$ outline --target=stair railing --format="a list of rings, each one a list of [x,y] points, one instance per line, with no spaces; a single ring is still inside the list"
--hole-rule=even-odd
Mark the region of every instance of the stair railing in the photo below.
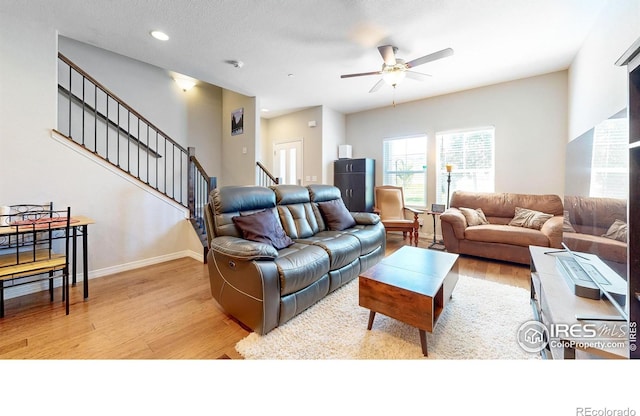
[[[58,126],[61,134],[118,168],[187,208],[187,191],[186,187],[189,158],[188,151],[165,133],[59,52],[58,84],[59,96]]]
[[[277,178],[269,172],[267,168],[263,164],[259,162],[256,162],[257,170],[257,184],[260,186],[270,186],[279,184],[279,178]]]
[[[208,176],[195,156],[195,149],[191,148],[187,150],[92,77],[59,52],[58,84],[58,129],[57,133],[181,205],[189,209],[190,219],[203,244],[205,262],[208,243],[204,221],[204,210],[210,191],[216,187],[216,178]]]

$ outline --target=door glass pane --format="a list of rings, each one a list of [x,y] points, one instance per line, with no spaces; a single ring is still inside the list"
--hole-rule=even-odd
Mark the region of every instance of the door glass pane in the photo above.
[[[297,175],[296,168],[296,149],[293,147],[289,149],[289,179],[288,183],[291,184],[296,184],[296,179]]]
[[[286,150],[284,149],[280,149],[279,152],[279,176],[282,180],[285,184],[286,182],[286,175],[285,177],[286,171]]]

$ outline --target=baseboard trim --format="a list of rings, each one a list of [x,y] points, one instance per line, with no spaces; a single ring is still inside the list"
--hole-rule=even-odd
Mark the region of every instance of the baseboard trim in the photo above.
[[[168,254],[151,258],[136,261],[110,267],[89,271],[89,280],[107,276],[118,273],[132,270],[181,258],[188,257],[200,262],[204,262],[203,253],[198,253],[191,250],[184,250],[182,251]],[[10,287],[5,288],[5,300],[17,297],[48,290],[48,281],[40,281],[15,287]],[[83,273],[77,273],[77,280],[78,284],[84,280]],[[54,282],[54,287],[59,287],[61,284],[61,279],[57,278]]]

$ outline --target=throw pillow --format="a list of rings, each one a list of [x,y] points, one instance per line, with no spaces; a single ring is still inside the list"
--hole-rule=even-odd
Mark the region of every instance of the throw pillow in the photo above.
[[[541,229],[545,222],[553,217],[553,215],[533,210],[523,208],[519,207],[515,207],[515,214],[514,218],[510,221],[508,225],[534,229],[539,230]]]
[[[481,208],[474,209],[461,207],[459,209],[464,216],[469,226],[484,225],[489,224],[484,213]]]
[[[321,202],[318,203],[318,207],[325,220],[329,229],[335,231],[340,231],[352,227],[356,225],[356,221],[346,207],[341,199],[336,199],[331,201]]]
[[[294,242],[285,232],[273,212],[265,210],[253,214],[237,216],[232,217],[232,221],[241,231],[245,239],[268,244],[279,250],[287,247],[294,243]]]
[[[562,231],[565,232],[570,232],[575,233],[576,231],[570,221],[570,215],[568,211],[564,209],[563,214],[563,227]]]
[[[620,220],[615,220],[613,224],[611,225],[606,233],[601,236],[612,239],[626,243],[627,241],[627,235],[628,227],[626,223]]]

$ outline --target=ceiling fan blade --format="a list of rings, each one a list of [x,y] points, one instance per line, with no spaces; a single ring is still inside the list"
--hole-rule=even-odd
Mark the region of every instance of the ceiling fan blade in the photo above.
[[[369,93],[371,93],[375,92],[380,89],[383,84],[384,84],[384,80],[382,79],[380,79],[369,91]]]
[[[406,76],[415,80],[422,81],[424,81],[433,75],[412,71],[405,71]]]
[[[447,57],[453,55],[453,49],[447,48],[442,50],[413,60],[406,63],[407,67],[410,68],[414,67],[433,61]]]
[[[380,71],[372,71],[374,72],[358,73],[350,74],[346,74],[339,76],[342,78],[347,78],[363,76],[375,75],[379,75],[383,73]]]
[[[383,59],[385,64],[389,66],[392,66],[396,64],[395,49],[392,45],[386,45],[382,46],[379,46],[378,49]]]

